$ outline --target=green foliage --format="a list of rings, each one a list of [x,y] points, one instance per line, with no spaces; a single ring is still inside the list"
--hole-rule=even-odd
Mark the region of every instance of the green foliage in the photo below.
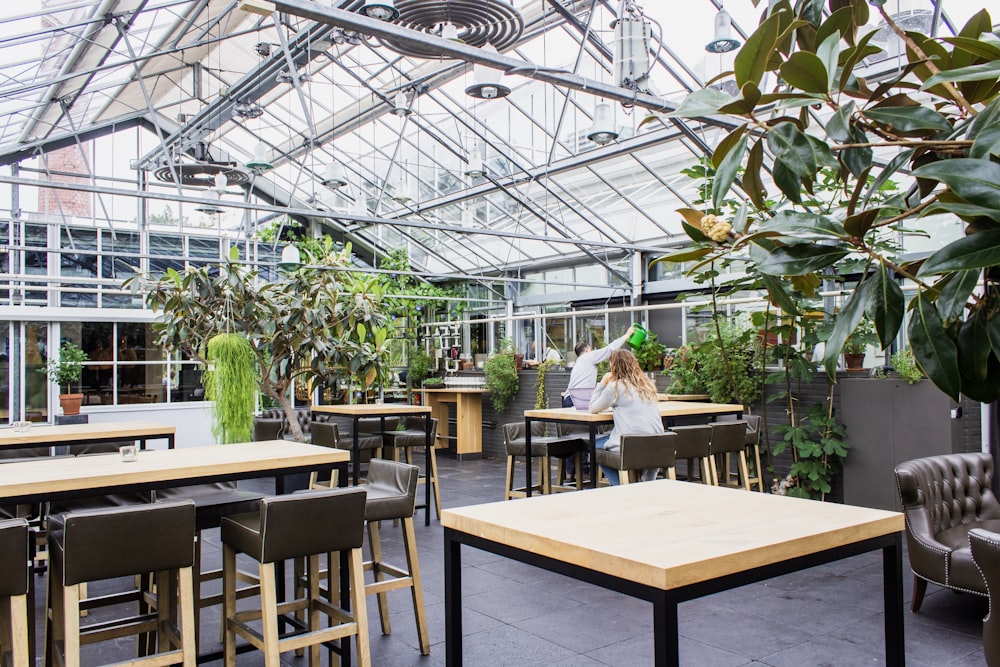
[[[412,387],[419,387],[424,381],[436,368],[435,360],[431,355],[426,352],[422,346],[414,346],[411,353],[407,379]]]
[[[817,2],[761,3],[762,19],[735,57],[733,74],[740,93],[735,97],[713,89],[694,91],[671,116],[694,118],[728,114],[739,123],[712,154],[712,185],[699,191],[705,210],[682,209],[683,227],[694,245],[675,255],[708,267],[738,255],[775,303],[786,309],[788,280],[817,282],[849,264],[861,278],[850,299],[837,312],[826,346],[825,366],[831,375],[850,334],[863,316],[871,320],[882,349],[888,346],[900,328],[907,305],[896,281],[901,278],[917,285],[907,336],[918,367],[942,390],[956,400],[961,393],[987,403],[1000,397],[1000,346],[981,344],[1000,323],[1000,244],[1000,165],[996,161],[1000,115],[999,61],[990,15],[983,9],[963,27],[959,38],[938,40],[913,32],[904,33],[906,66],[895,81],[860,80],[854,66],[880,50],[871,42],[874,32],[862,33],[872,10],[893,29],[898,27],[881,2],[842,0],[828,16],[816,10]],[[899,263],[887,235],[911,232],[923,215],[951,213],[966,223],[966,236],[936,251],[923,263]],[[753,211],[733,214],[731,235],[713,240],[700,223],[706,213],[725,213],[727,191],[741,186]],[[885,186],[905,171],[912,171],[918,186],[904,197],[885,191]],[[839,192],[828,207],[816,194]],[[806,112],[811,107],[828,113]]]
[[[664,356],[666,353],[666,346],[657,340],[657,336],[655,332],[648,332],[646,337],[642,344],[635,352],[636,359],[643,371],[649,371],[660,370],[663,366]]]
[[[807,414],[796,423],[776,427],[783,435],[783,439],[772,448],[776,456],[789,447],[793,449],[793,463],[789,473],[797,482],[786,491],[788,495],[822,500],[831,492],[833,476],[842,469],[848,446],[844,439],[846,430],[844,426],[835,420],[819,402],[810,408]]]
[[[71,393],[71,384],[79,381],[82,374],[83,362],[88,360],[88,355],[74,343],[68,341],[63,343],[59,349],[59,354],[57,358],[49,359],[45,367],[39,370],[47,375],[49,380],[66,390],[62,393]]]
[[[869,346],[878,344],[878,338],[873,323],[868,318],[862,318],[854,330],[848,337],[843,346],[843,352],[846,354],[865,354]]]
[[[230,260],[219,265],[190,268],[180,272],[170,270],[157,279],[141,274],[124,283],[126,287],[143,293],[147,305],[159,314],[154,326],[160,344],[172,352],[182,351],[202,362],[206,342],[219,333],[231,332],[246,335],[256,358],[261,393],[278,401],[286,415],[289,431],[299,442],[304,439],[289,398],[295,381],[323,383],[333,375],[365,388],[379,384],[389,371],[387,359],[388,316],[381,307],[382,284],[373,276],[349,270],[350,247],[335,251],[331,241],[320,239],[320,254],[297,270],[283,273],[275,282],[260,282],[257,272]]]
[[[682,394],[700,394],[708,392],[699,371],[701,355],[696,348],[689,345],[684,345],[666,356],[663,373],[671,378],[672,382],[667,389],[667,393]]]
[[[513,349],[513,342],[506,338],[502,343],[499,351],[485,361],[484,365],[485,381],[485,387],[489,392],[494,408],[498,412],[504,412],[509,402],[517,393],[519,389],[519,379]]]
[[[892,367],[899,377],[908,383],[913,384],[920,381],[924,376],[917,365],[912,353],[909,349],[904,349],[892,354],[890,359]]]
[[[438,388],[443,387],[445,383],[443,378],[435,377],[427,377],[422,382],[422,386],[425,388]]]
[[[253,418],[259,381],[256,361],[253,349],[243,334],[221,333],[209,339],[206,346],[209,366],[203,377],[206,399],[214,402],[212,431],[221,444],[251,441],[253,436]]]
[[[704,342],[699,345],[700,358],[698,372],[702,375],[704,385],[714,403],[739,403],[745,405],[751,405],[759,398],[761,390],[758,374],[757,349],[757,339],[755,330],[741,327],[729,322],[719,322],[717,329],[711,329]]]
[[[537,369],[536,390],[536,396],[534,409],[549,409],[550,403],[546,385],[546,378],[547,372],[558,365],[558,362],[554,360],[546,360],[539,365]]]

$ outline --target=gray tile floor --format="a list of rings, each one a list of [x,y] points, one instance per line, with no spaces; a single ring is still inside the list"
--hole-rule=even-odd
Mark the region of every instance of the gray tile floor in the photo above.
[[[774,667],[884,665],[880,555],[869,554],[685,603],[679,608],[681,661],[683,665],[714,666],[766,665]],[[633,667],[652,664],[653,645],[650,604],[479,551],[463,548],[465,664],[474,667],[542,665],[564,667],[608,665]],[[432,647],[430,656],[420,657],[408,591],[391,591],[392,635],[380,634],[374,598],[369,600],[372,657],[375,667],[432,666],[444,664],[443,539],[439,521],[426,528],[419,513],[416,529]],[[912,666],[982,666],[981,621],[988,608],[984,598],[957,594],[931,585],[920,614],[905,613],[906,663]],[[443,456],[440,461],[443,506],[450,507],[494,501],[502,497],[504,462],[492,460],[458,462]],[[87,652],[84,664],[94,665],[127,658],[134,644],[125,639],[113,646]],[[402,563],[402,542],[398,530],[386,525],[382,528],[383,548],[394,562]],[[203,642],[214,643],[218,630],[218,613],[210,610],[203,615]],[[217,563],[220,554],[216,530],[207,537],[206,559]],[[263,665],[259,653],[239,656],[239,667]],[[283,655],[283,665],[305,666],[308,660]],[[904,576],[905,596],[909,602],[911,576]]]

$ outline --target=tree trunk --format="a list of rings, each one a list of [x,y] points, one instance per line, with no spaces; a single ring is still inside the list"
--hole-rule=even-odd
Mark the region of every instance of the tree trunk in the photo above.
[[[305,442],[305,437],[296,417],[295,410],[290,400],[289,400],[287,391],[278,391],[276,387],[269,386],[264,387],[266,393],[278,401],[285,415],[287,429],[286,433],[290,434],[296,442]]]

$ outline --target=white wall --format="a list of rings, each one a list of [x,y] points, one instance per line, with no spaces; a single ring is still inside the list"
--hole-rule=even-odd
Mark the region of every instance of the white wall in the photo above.
[[[203,402],[194,402],[158,406],[154,408],[143,404],[100,407],[96,406],[84,406],[80,413],[89,415],[89,423],[104,423],[120,421],[149,421],[176,427],[175,446],[179,448],[202,446],[216,443],[211,431],[211,403]],[[166,446],[153,441],[150,447],[159,448]]]

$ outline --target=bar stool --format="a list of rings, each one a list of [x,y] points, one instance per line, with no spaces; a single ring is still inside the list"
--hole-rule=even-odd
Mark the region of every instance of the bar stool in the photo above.
[[[395,461],[399,461],[399,450],[403,449],[405,462],[412,465],[412,450],[416,447],[424,447],[426,442],[426,434],[424,417],[407,417],[404,423],[405,429],[401,431],[387,431],[383,433],[384,456]],[[433,497],[435,505],[436,516],[440,520],[441,510],[440,495],[435,443],[438,424],[437,418],[432,418],[430,439],[431,445],[426,455],[430,457],[429,462]],[[419,478],[421,482],[426,483],[425,476],[421,474]],[[385,452],[385,448],[389,448],[392,452]]]
[[[673,426],[669,431],[679,436],[675,439],[676,451],[676,459],[687,459],[687,481],[693,481],[694,460],[699,461],[700,480],[703,484],[714,485],[716,482],[713,476],[713,468],[710,462],[711,442],[712,431],[709,425]]]
[[[319,644],[355,635],[359,666],[370,666],[370,658],[361,548],[363,541],[366,493],[364,487],[313,491],[263,498],[257,512],[234,515],[222,519],[221,534],[223,546],[223,609],[225,666],[236,667],[236,634],[264,653],[266,667],[280,667],[280,653],[309,647],[310,666],[319,665]],[[343,551],[349,551],[350,603],[353,614],[321,598],[319,587],[319,555]],[[236,553],[245,553],[258,562],[261,598],[259,609],[236,611]],[[306,557],[307,595],[278,605],[275,563]],[[278,614],[307,611],[308,628],[285,636],[278,636]],[[320,629],[320,613],[337,621],[336,625]],[[262,625],[260,633],[247,622],[260,620]]]
[[[749,474],[745,450],[746,436],[746,425],[741,422],[723,422],[710,424],[711,432],[711,456],[712,473],[717,485],[724,486],[738,486],[730,483],[731,468],[729,456],[735,454],[738,458],[739,480],[743,489],[750,491]],[[724,477],[720,478],[717,466],[718,461],[722,461]]]
[[[24,519],[9,519],[0,521],[0,603],[2,607],[0,631],[0,664],[16,667],[28,667],[35,664],[29,641],[29,622],[33,621],[29,615],[28,595],[30,590],[30,551],[28,522]]]
[[[765,483],[760,453],[761,415],[745,415],[740,421],[733,415],[717,416],[717,422],[741,421],[746,425],[745,447],[747,451],[748,463],[753,462],[754,468],[748,479],[750,486],[757,485],[760,492],[765,492],[764,483]]]
[[[575,437],[545,436],[545,422],[533,422],[532,427],[532,459],[540,459],[539,485],[531,487],[533,491],[537,490],[543,494],[550,494],[552,490],[552,458],[562,458],[570,456],[576,456],[577,471],[581,471],[581,461],[582,441]],[[507,459],[505,494],[505,500],[525,496],[525,489],[514,487],[514,465],[516,457],[526,457],[526,444],[524,422],[515,422],[502,425]],[[582,475],[577,474],[577,488],[582,490]],[[526,465],[532,465],[529,460]]]
[[[129,666],[182,664],[186,667],[193,667],[196,662],[193,577],[195,518],[195,503],[189,500],[94,510],[80,510],[52,516],[48,537],[51,562],[47,591],[48,606],[51,612],[46,640],[45,666],[51,666],[57,661],[70,667],[80,666],[80,646],[125,636],[156,633],[158,654],[128,661]],[[156,572],[157,592],[139,591],[140,595],[151,600],[155,611],[81,628],[80,607],[93,601],[80,599],[82,583],[120,577],[145,575]],[[126,596],[108,596],[92,602],[100,606],[130,599]],[[176,573],[177,587],[172,586],[171,573]]]
[[[369,466],[365,516],[372,560],[364,564],[365,569],[373,572],[374,582],[365,585],[365,595],[376,594],[382,631],[386,635],[391,634],[388,602],[386,592],[401,588],[410,588],[421,654],[429,655],[430,649],[418,556],[413,524],[419,473],[419,467],[398,462],[378,459],[371,459]],[[399,520],[402,530],[406,561],[406,569],[383,562],[379,532],[379,523],[386,520]]]
[[[310,423],[311,444],[332,448],[340,448],[340,437],[338,425],[334,422],[324,422],[314,421]],[[310,473],[308,489],[337,488],[339,477],[337,470],[332,470],[329,478],[323,480],[319,479],[319,472]]]
[[[659,434],[642,434],[622,435],[619,450],[611,451],[604,449],[596,449],[597,463],[619,471],[622,485],[635,482],[643,470],[665,470],[669,479],[676,479],[675,468],[676,441],[679,436],[668,432]]]

